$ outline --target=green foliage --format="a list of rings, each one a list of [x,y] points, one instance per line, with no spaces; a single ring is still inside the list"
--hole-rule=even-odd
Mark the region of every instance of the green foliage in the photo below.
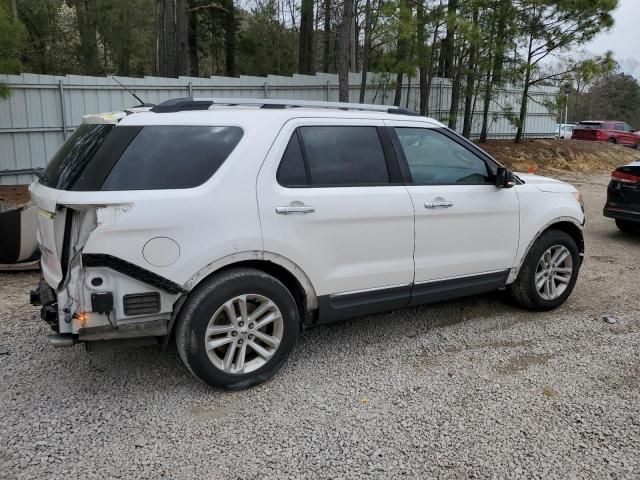
[[[20,57],[20,51],[24,43],[25,33],[25,29],[21,22],[17,19],[12,18],[9,2],[5,0],[0,0],[0,73],[9,74],[14,74],[19,73],[21,68]],[[0,98],[4,98],[8,97],[10,93],[8,87],[0,82]]]
[[[269,74],[282,75],[291,75],[297,71],[298,39],[297,33],[294,29],[283,26],[278,17],[278,5],[277,0],[270,0],[246,13],[240,27],[238,51],[238,67],[239,73],[249,75],[265,75]]]

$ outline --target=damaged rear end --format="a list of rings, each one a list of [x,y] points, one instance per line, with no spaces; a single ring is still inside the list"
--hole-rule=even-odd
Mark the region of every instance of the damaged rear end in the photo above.
[[[143,127],[116,128],[118,123],[128,113],[118,112],[113,114],[85,117],[83,123],[66,142],[49,164],[39,181],[34,182],[30,188],[32,200],[38,209],[38,242],[40,247],[42,278],[36,289],[31,292],[31,304],[41,305],[41,316],[56,333],[49,338],[54,346],[70,346],[80,341],[94,346],[126,343],[161,343],[168,338],[175,304],[183,292],[181,286],[141,266],[144,244],[137,248],[144,238],[157,236],[151,229],[140,235],[143,226],[131,215],[141,203],[154,202],[153,198],[141,199],[137,196],[104,188],[121,157]],[[120,249],[115,239],[123,235],[130,240],[130,246],[123,254],[113,255]]]

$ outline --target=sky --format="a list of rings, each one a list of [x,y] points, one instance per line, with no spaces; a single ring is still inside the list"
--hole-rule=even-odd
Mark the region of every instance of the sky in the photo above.
[[[595,54],[601,54],[609,50],[613,51],[615,59],[622,64],[627,63],[631,58],[640,65],[640,51],[638,48],[638,22],[640,18],[640,0],[619,0],[619,5],[617,9],[613,14],[615,22],[613,28],[608,32],[599,34],[590,42],[585,45],[583,49]],[[630,68],[637,71],[631,72],[637,76],[640,72],[640,68]]]

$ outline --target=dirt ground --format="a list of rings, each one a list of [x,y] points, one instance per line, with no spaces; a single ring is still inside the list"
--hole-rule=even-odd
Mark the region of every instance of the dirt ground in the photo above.
[[[500,162],[516,171],[527,172],[529,167],[533,167],[540,171],[549,172],[607,173],[618,166],[626,164],[640,157],[640,152],[627,147],[597,142],[570,140],[527,140],[520,144],[516,144],[511,141],[502,140],[489,142],[480,146]]]
[[[29,197],[28,186],[24,185],[10,186],[4,185],[0,185],[0,203],[10,206],[17,206],[25,204],[29,201]]]

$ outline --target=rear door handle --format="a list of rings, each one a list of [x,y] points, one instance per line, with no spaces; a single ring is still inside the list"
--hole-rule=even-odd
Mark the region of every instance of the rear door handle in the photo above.
[[[306,214],[315,212],[315,207],[311,206],[280,206],[276,208],[276,213],[284,215],[297,214]]]
[[[445,208],[449,208],[453,206],[453,202],[445,201],[435,201],[433,202],[426,202],[424,206],[428,209]]]

